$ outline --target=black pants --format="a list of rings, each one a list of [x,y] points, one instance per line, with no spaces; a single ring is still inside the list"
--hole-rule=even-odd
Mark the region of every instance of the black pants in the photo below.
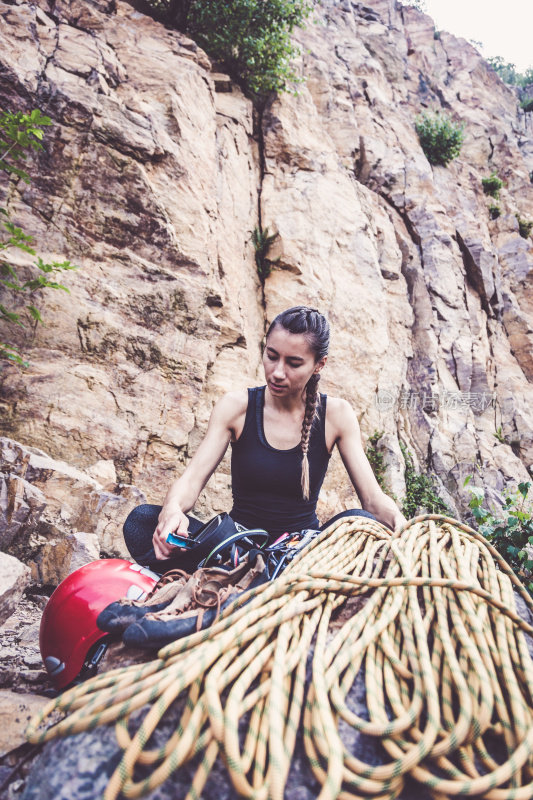
[[[127,548],[136,562],[159,573],[178,568],[188,571],[193,568],[192,557],[188,552],[180,549],[168,559],[160,560],[156,558],[152,543],[152,539],[162,506],[151,504],[144,504],[138,506],[130,512],[123,526],[124,537]],[[372,514],[360,509],[350,509],[339,513],[322,525],[320,529],[323,530],[333,522],[343,517],[356,515],[376,519]],[[192,536],[205,524],[188,514],[189,532]]]

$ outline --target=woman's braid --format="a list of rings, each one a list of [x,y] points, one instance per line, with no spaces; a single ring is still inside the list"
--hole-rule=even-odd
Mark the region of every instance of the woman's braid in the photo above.
[[[318,413],[319,401],[320,397],[318,387],[320,377],[319,373],[314,373],[309,380],[306,386],[306,403],[304,417],[302,427],[302,434],[300,444],[302,451],[302,473],[301,478],[302,492],[305,499],[309,499],[310,490],[309,485],[309,468],[308,453],[310,436],[314,420]]]
[[[304,306],[297,306],[284,311],[275,318],[268,329],[267,338],[274,327],[278,325],[293,334],[304,334],[313,353],[316,363],[327,355],[329,348],[329,325],[327,320],[318,310]],[[301,482],[303,497],[309,500],[310,490],[310,482],[308,453],[311,433],[314,420],[320,408],[318,386],[320,377],[319,373],[313,373],[306,386],[306,400],[300,445],[302,452],[302,469]]]

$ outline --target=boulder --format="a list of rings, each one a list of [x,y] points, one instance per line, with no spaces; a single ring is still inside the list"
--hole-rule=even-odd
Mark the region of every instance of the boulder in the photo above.
[[[61,538],[47,540],[40,550],[32,566],[33,579],[45,585],[57,586],[72,572],[82,566],[100,558],[100,549],[98,536],[93,533],[76,532],[71,534],[67,534]]]
[[[0,552],[0,624],[2,624],[16,609],[25,589],[29,583],[31,575],[31,570],[17,559],[5,553]]]
[[[103,556],[129,557],[122,535],[122,525],[129,511],[135,506],[145,501],[145,495],[134,486],[110,483],[107,490],[92,476],[66,463],[51,458],[41,450],[30,448],[4,437],[0,441],[0,537],[3,548],[32,566],[32,576],[35,581],[47,584],[56,584],[77,567]],[[106,480],[113,475],[110,465],[100,463],[97,470]]]
[[[33,694],[24,694],[7,690],[1,688],[0,693],[0,758],[11,751],[26,743],[25,731],[31,718],[40,711],[49,700],[49,698]]]

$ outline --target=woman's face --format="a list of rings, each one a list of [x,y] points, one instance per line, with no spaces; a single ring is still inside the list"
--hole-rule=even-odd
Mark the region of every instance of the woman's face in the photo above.
[[[268,336],[263,354],[263,363],[267,385],[273,396],[301,395],[312,374],[321,370],[326,361],[326,356],[316,363],[315,356],[303,334],[293,334],[277,325]]]

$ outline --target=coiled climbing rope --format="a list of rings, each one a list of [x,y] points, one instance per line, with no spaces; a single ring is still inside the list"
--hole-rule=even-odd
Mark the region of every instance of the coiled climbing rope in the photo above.
[[[412,519],[397,537],[373,520],[361,517],[340,518],[303,550],[277,579],[235,600],[210,628],[164,647],[153,662],[110,671],[71,689],[47,705],[31,722],[26,735],[34,744],[114,722],[122,758],[106,789],[104,800],[147,795],[187,761],[200,759],[186,800],[199,798],[217,757],[223,758],[236,791],[245,798],[282,800],[300,725],[310,766],[321,787],[320,800],[367,798],[391,800],[401,793],[407,775],[424,786],[437,798],[480,796],[492,800],[530,800],[533,796],[533,664],[524,634],[533,635],[533,628],[516,613],[514,590],[521,594],[531,611],[533,601],[507,565],[481,535],[457,521],[435,514]],[[384,762],[375,766],[352,754],[343,739],[348,726],[381,742]],[[176,728],[163,747],[150,747],[150,739],[170,706],[179,698],[186,699]],[[365,596],[360,609],[335,631],[330,626],[332,614],[348,597]],[[364,675],[367,712],[364,719],[350,707],[349,691],[359,673]],[[148,709],[136,731],[132,732],[131,714]],[[311,678],[306,677],[309,653],[313,653]]]

